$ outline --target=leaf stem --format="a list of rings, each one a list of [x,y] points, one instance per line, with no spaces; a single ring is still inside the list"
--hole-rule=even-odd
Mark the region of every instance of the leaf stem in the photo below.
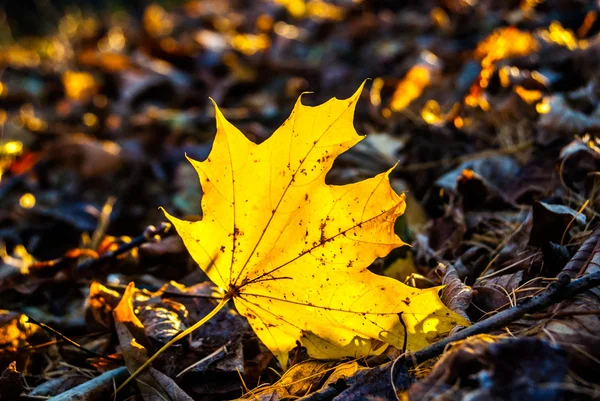
[[[150,365],[156,358],[171,346],[200,327],[215,316],[228,302],[232,296],[226,295],[213,310],[200,320],[193,325],[177,335],[168,342],[153,355],[144,363],[119,386],[115,392],[115,394],[117,393],[125,387]]]

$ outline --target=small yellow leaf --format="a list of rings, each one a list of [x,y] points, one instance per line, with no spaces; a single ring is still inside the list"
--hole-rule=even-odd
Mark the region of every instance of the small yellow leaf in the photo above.
[[[405,197],[394,192],[389,183],[390,170],[367,180],[343,186],[327,185],[324,180],[336,157],[361,140],[353,125],[354,110],[363,86],[352,97],[342,100],[332,99],[316,107],[304,106],[299,99],[291,115],[271,137],[258,146],[227,121],[216,106],[217,133],[211,153],[205,161],[190,160],[199,175],[204,194],[202,200],[203,220],[195,222],[180,220],[167,213],[194,259],[216,285],[234,300],[237,310],[246,317],[257,335],[285,367],[288,353],[299,341],[314,358],[359,357],[381,353],[389,344],[402,349],[405,336],[399,313],[408,331],[408,350],[420,349],[458,324],[467,325],[465,321],[442,304],[438,296],[439,287],[422,290],[409,287],[394,279],[374,274],[366,268],[377,258],[386,256],[391,250],[404,244],[394,231],[394,222],[405,210]]]

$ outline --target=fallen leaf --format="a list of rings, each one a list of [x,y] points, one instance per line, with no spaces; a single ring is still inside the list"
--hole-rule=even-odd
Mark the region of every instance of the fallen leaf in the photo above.
[[[575,139],[561,150],[559,158],[557,162],[560,181],[568,190],[574,191],[586,197],[594,190],[595,182],[595,171],[597,171],[600,165],[600,148],[597,140],[587,134],[582,137]]]
[[[137,347],[146,348],[150,348],[151,346],[150,342],[146,336],[142,322],[141,322],[134,311],[133,300],[136,289],[134,284],[130,283],[127,287],[119,303],[113,311],[117,334],[119,335],[120,343],[123,345],[122,337],[135,342]]]
[[[511,338],[498,340],[488,335],[480,335],[468,339],[445,354],[425,380],[413,384],[409,391],[409,400],[511,400],[519,399],[526,400],[563,400],[562,393],[559,387],[567,375],[569,363],[565,350],[546,341],[529,338]]]
[[[457,181],[457,191],[462,197],[463,208],[465,211],[480,210],[510,210],[512,205],[508,199],[499,188],[497,188],[483,177],[469,169],[464,169]]]
[[[578,226],[584,227],[586,223],[586,216],[567,206],[559,204],[551,204],[539,201],[534,204],[532,209],[533,213],[533,223],[531,231],[529,243],[533,245],[541,245],[549,241],[560,244],[568,242],[570,238],[569,232],[570,228]]]
[[[325,185],[325,177],[336,157],[361,140],[353,125],[354,110],[363,87],[346,100],[332,99],[317,107],[304,106],[299,99],[290,117],[271,137],[259,145],[250,141],[215,108],[217,132],[212,151],[204,162],[189,159],[199,175],[204,194],[202,200],[203,220],[195,222],[180,220],[165,212],[177,230],[194,259],[227,298],[233,298],[238,311],[247,318],[257,335],[285,367],[289,351],[301,343],[313,358],[359,357],[381,353],[389,344],[402,349],[405,332],[399,314],[406,326],[408,350],[415,350],[425,346],[457,325],[468,323],[443,305],[438,296],[439,287],[422,290],[409,287],[393,279],[376,275],[366,269],[376,258],[386,256],[391,250],[404,244],[394,232],[394,222],[405,210],[404,196],[394,192],[389,183],[390,170],[367,180],[343,186]]]
[[[463,162],[459,166],[440,177],[436,182],[432,192],[435,193],[441,189],[446,192],[455,193],[460,190],[461,179],[464,180],[470,176],[484,182],[487,191],[498,197],[495,193],[501,191],[503,186],[519,173],[519,164],[513,157],[501,155],[496,155],[489,157],[470,160]],[[470,193],[469,196],[479,195]]]
[[[458,246],[463,240],[467,229],[465,223],[463,213],[457,208],[449,208],[446,212],[444,216],[430,221],[424,228],[424,234],[417,235],[417,241],[414,245],[417,265],[421,264],[432,266],[437,266],[437,257],[448,258],[453,258]]]
[[[112,313],[114,309],[118,304],[120,299],[120,296],[118,292],[110,289],[97,282],[93,282],[90,286],[89,293],[86,306],[92,320],[99,323],[105,327],[111,327],[113,320]]]
[[[443,274],[443,281],[444,287],[442,291],[441,298],[445,305],[460,315],[467,319],[469,318],[466,312],[472,300],[475,291],[469,286],[462,282],[459,278],[455,268],[451,265],[443,265],[440,269],[440,274]]]
[[[473,286],[474,293],[472,301],[473,313],[478,319],[482,313],[484,315],[496,312],[511,306],[521,299],[532,294],[532,292],[519,290],[523,280],[523,270],[522,271],[482,280]]]
[[[149,342],[144,333],[144,327],[135,314],[133,308],[133,295],[136,290],[134,285],[130,282],[119,304],[114,311],[114,315],[117,333],[127,368],[131,372],[136,371],[148,358],[147,351]],[[145,401],[175,400],[192,401],[192,398],[187,395],[172,379],[154,368],[151,368],[141,373],[137,382],[139,388]]]
[[[596,131],[600,126],[600,119],[596,116],[583,113],[570,107],[567,102],[562,96],[554,95],[544,99],[547,102],[542,104],[547,106],[547,111],[541,106],[537,108],[541,115],[538,121],[538,126],[547,130],[571,135],[576,134],[582,134],[588,131]]]
[[[425,88],[433,81],[438,80],[442,69],[443,65],[439,58],[429,51],[425,51],[420,54],[418,62],[408,71],[406,75],[398,84],[390,101],[390,108],[396,112],[401,111],[408,107],[412,102],[420,96]]]
[[[301,397],[312,391],[321,387],[327,378],[335,369],[335,363],[328,361],[307,360],[293,366],[285,372],[281,379],[272,385],[263,387],[260,391],[253,391],[238,400],[239,401],[245,400],[266,399],[279,399],[295,397]]]

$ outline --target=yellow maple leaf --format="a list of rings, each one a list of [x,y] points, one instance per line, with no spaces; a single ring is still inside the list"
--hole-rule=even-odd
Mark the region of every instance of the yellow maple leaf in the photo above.
[[[420,349],[457,325],[467,323],[441,303],[438,296],[439,287],[421,290],[407,286],[396,280],[373,273],[366,269],[376,258],[386,256],[391,250],[404,244],[394,232],[395,219],[405,210],[404,195],[396,195],[389,182],[390,170],[367,180],[343,186],[326,185],[325,178],[336,157],[364,138],[356,133],[353,124],[354,110],[363,86],[354,95],[344,100],[332,99],[316,107],[305,106],[298,100],[291,115],[271,137],[259,145],[250,141],[226,119],[215,104],[217,132],[211,153],[204,162],[189,159],[199,175],[204,194],[202,200],[203,220],[195,222],[184,221],[165,213],[177,230],[195,261],[222,290],[226,299],[233,298],[237,310],[246,317],[259,338],[278,358],[285,368],[288,352],[300,342],[314,358],[359,357],[381,353],[388,344],[402,349],[404,332],[399,313],[408,332],[407,350]]]

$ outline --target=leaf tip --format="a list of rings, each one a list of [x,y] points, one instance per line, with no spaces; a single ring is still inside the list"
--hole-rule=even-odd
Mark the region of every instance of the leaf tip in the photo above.
[[[348,100],[351,102],[356,102],[362,93],[365,86],[368,80],[370,80],[370,78],[366,78],[360,85],[357,89],[354,94],[347,99]]]
[[[164,207],[160,206],[159,205],[159,210],[162,211],[165,216],[173,225],[177,227],[176,224],[181,221],[180,220],[169,213]]]
[[[212,103],[214,108],[214,112],[217,125],[217,129],[218,129],[225,124],[222,124],[227,121],[221,111],[215,100],[211,97],[209,97],[209,98]]]
[[[296,106],[305,106],[302,103],[302,99],[304,95],[314,94],[314,92],[312,91],[305,91],[299,94],[296,104]]]
[[[201,163],[201,162],[197,160],[192,158],[193,157],[188,156],[187,152],[185,152],[184,155],[185,159],[186,158],[194,167],[196,163]]]

